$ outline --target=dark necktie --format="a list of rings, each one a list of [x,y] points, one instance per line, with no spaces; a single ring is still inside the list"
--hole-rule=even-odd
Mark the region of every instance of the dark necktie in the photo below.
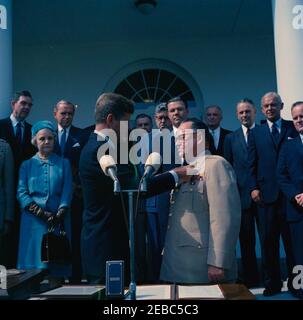
[[[272,131],[271,133],[275,143],[277,146],[279,139],[279,134],[280,136],[277,126],[278,125],[274,122],[272,126]]]
[[[17,144],[20,145],[22,144],[22,131],[21,124],[19,121],[16,126],[16,136]]]
[[[247,128],[246,134],[247,140],[246,138],[247,147],[249,144],[249,142],[251,138],[251,129],[249,128]]]
[[[66,129],[63,129],[63,134],[62,132],[60,143],[61,154],[63,157],[65,148],[66,140]]]

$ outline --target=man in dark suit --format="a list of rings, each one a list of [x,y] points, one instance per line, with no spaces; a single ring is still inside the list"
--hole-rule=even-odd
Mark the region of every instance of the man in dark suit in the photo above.
[[[277,168],[277,174],[279,185],[287,200],[287,220],[289,224],[293,246],[295,265],[303,265],[303,101],[299,101],[294,103],[291,110],[294,125],[299,135],[299,136],[294,139],[287,141],[283,146],[280,153]],[[303,300],[303,289],[296,288],[295,296]]]
[[[237,182],[241,200],[241,207],[242,211],[240,235],[239,237],[240,241],[242,269],[242,280],[248,288],[258,286],[258,272],[255,248],[256,239],[255,234],[255,224],[257,216],[257,206],[252,200],[250,194],[250,190],[248,182],[248,137],[255,126],[256,107],[250,99],[242,99],[237,105],[237,117],[241,124],[241,127],[234,132],[227,135],[224,144],[224,157],[234,168],[237,178]]]
[[[205,121],[211,134],[213,138],[213,145],[211,142],[210,147],[210,152],[215,155],[219,155],[223,157],[224,153],[224,141],[227,134],[231,133],[231,131],[220,127],[221,122],[223,118],[223,113],[221,108],[217,105],[211,105],[206,108],[205,113]]]
[[[31,143],[31,126],[26,120],[26,119],[30,113],[33,104],[33,100],[30,91],[23,91],[15,93],[15,94],[11,104],[12,106],[12,114],[7,118],[0,120],[0,138],[4,139],[9,143],[13,153],[15,164],[15,178],[17,182],[18,176],[19,168],[22,162],[30,158],[35,154],[36,150]]]
[[[33,100],[30,91],[20,91],[15,94],[11,103],[12,111],[10,117],[0,120],[0,137],[8,142],[12,150],[14,161],[14,169],[15,195],[18,182],[19,169],[22,162],[32,157],[36,153],[36,149],[31,143],[31,125],[25,121],[30,113],[33,104]],[[16,266],[19,237],[19,225],[20,221],[19,206],[17,199],[15,199],[14,213],[15,215],[14,225],[10,227],[11,246],[10,253],[10,257],[8,257],[9,264],[6,266],[11,268]]]
[[[263,293],[266,297],[280,292],[282,286],[280,270],[279,241],[281,234],[286,254],[289,278],[288,287],[292,292],[291,279],[293,263],[293,259],[290,235],[285,213],[284,199],[279,187],[276,177],[276,171],[277,161],[282,145],[289,139],[298,135],[294,127],[292,122],[281,119],[280,115],[283,107],[283,103],[280,96],[274,92],[269,92],[263,96],[261,101],[262,107],[262,112],[266,118],[266,122],[252,130],[252,133],[249,139],[249,182],[252,200],[258,205],[258,212],[259,228],[265,289]]]
[[[101,149],[109,147],[109,150],[114,151],[119,155],[121,142],[120,135],[120,125],[122,121],[129,121],[131,115],[134,111],[134,107],[133,102],[120,95],[112,93],[107,93],[100,96],[97,101],[95,111],[96,126],[81,154],[79,168],[84,200],[83,225],[81,239],[81,245],[83,268],[89,283],[105,283],[105,277],[106,261],[115,260],[125,260],[125,284],[127,284],[129,277],[129,241],[127,215],[119,198],[114,195],[113,188],[113,181],[103,173],[98,162],[98,157],[100,157]],[[117,174],[122,189],[131,189],[138,188],[139,177],[136,173],[136,167],[130,164],[121,164],[117,155]],[[175,184],[175,178],[169,173],[162,176],[156,185],[151,185],[150,190],[151,194],[160,193],[173,188]],[[110,136],[109,138],[109,129],[117,139],[116,144]]]
[[[71,165],[73,178],[73,196],[71,208],[72,248],[72,272],[71,283],[81,283],[81,257],[80,242],[82,223],[83,202],[82,193],[79,175],[79,166],[80,154],[86,141],[86,136],[83,130],[72,125],[72,123],[75,113],[76,108],[74,104],[65,100],[61,100],[56,105],[54,109],[54,117],[57,122],[57,134],[58,138],[55,143],[54,152],[58,155],[68,159]]]
[[[127,280],[129,273],[129,247],[127,219],[125,215],[127,214],[123,209],[120,199],[114,196],[112,180],[103,173],[98,162],[97,155],[99,148],[106,143],[113,144],[113,148],[118,151],[116,146],[112,140],[107,140],[103,130],[106,129],[112,129],[119,139],[120,133],[120,121],[129,121],[130,117],[134,110],[133,103],[127,99],[117,94],[102,94],[97,101],[95,111],[96,126],[81,154],[79,168],[84,200],[83,225],[81,237],[81,246],[83,270],[87,278],[89,283],[105,283],[105,277],[106,261],[113,260],[124,260],[126,269],[125,274]],[[124,187],[134,174],[134,167],[127,165],[121,165],[117,164],[117,169],[120,182]]]

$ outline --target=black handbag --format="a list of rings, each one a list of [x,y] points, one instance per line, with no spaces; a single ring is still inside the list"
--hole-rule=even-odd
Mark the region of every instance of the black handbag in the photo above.
[[[54,233],[55,229],[54,228],[50,228],[47,233],[43,235],[41,246],[41,261],[44,262],[50,263],[67,264],[71,262],[71,253],[69,241],[67,237],[62,223],[59,226],[59,235]]]

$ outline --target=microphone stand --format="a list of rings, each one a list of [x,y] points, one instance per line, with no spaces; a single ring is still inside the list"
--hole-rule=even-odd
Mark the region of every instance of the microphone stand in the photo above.
[[[139,191],[137,190],[121,190],[122,193],[127,193],[128,195],[128,205],[129,221],[129,225],[130,231],[129,229],[130,242],[129,247],[130,245],[130,280],[129,291],[128,295],[130,295],[130,300],[136,300],[136,290],[135,269],[135,233],[134,222],[135,224],[134,217],[134,195]]]

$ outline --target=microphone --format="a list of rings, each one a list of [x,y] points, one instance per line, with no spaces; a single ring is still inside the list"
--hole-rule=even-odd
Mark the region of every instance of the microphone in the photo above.
[[[99,163],[101,168],[106,176],[109,176],[114,182],[114,193],[117,194],[121,192],[120,183],[117,177],[117,169],[116,164],[112,156],[108,155],[104,155],[100,158]]]
[[[161,165],[162,160],[160,154],[156,152],[152,152],[148,157],[145,164],[145,168],[143,176],[141,181],[140,190],[142,192],[147,192],[147,180],[158,171]]]

